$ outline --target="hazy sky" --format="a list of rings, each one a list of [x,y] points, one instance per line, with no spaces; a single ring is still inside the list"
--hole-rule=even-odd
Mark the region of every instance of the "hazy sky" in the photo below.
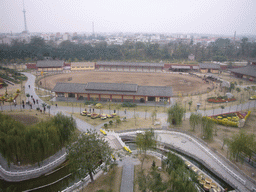
[[[95,32],[140,32],[181,33],[197,33],[226,34],[233,35],[235,30],[238,34],[252,34],[256,35],[256,0],[25,0],[25,4],[27,23],[27,27],[30,32],[92,32],[92,22],[94,22],[94,28]],[[24,30],[23,5],[22,0],[0,0],[0,32],[20,32]]]

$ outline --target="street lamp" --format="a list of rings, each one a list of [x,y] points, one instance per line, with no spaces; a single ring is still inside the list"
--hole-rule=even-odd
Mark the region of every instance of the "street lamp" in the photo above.
[[[50,110],[51,106],[49,105],[47,105],[47,107],[49,110],[49,117],[50,115]]]

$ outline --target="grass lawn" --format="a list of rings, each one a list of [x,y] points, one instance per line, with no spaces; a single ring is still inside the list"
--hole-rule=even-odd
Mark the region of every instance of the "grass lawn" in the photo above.
[[[35,110],[21,110],[23,111],[18,110],[14,110],[12,111],[4,111],[1,113],[8,115],[9,115],[15,119],[16,120],[26,125],[32,125],[44,120],[48,120],[49,118],[49,117],[48,113],[41,113]]]
[[[117,118],[117,117],[112,118],[108,118],[104,120],[99,119],[101,118],[91,119],[91,117],[83,116],[82,116],[78,113],[74,113],[73,116],[85,121],[90,124],[96,126],[98,125],[107,123],[108,125],[107,129],[115,131],[131,129],[140,128],[159,128],[161,127],[161,123],[160,125],[152,125],[152,119],[148,117],[146,118],[148,119],[140,118],[136,118],[136,121],[134,118],[128,119],[127,119],[119,124],[116,124],[115,122]],[[112,120],[114,124],[110,125],[109,126],[109,121]],[[124,117],[120,117],[121,120]],[[159,121],[157,118],[156,121]],[[102,128],[105,128],[103,125]]]
[[[118,117],[108,118],[104,120],[103,120],[99,118],[92,119],[91,117],[86,116],[82,116],[78,113],[74,113],[73,116],[75,116],[75,117],[87,122],[88,123],[95,126],[99,125],[103,123],[109,123],[110,119],[111,120],[114,122],[117,118]]]
[[[122,167],[115,166],[106,174],[107,175],[103,174],[92,183],[90,183],[79,192],[99,192],[97,191],[103,192],[107,192],[111,191],[115,192],[119,192],[120,190],[122,175]]]
[[[135,119],[133,118],[129,119],[125,119],[127,120],[121,122],[121,123],[116,125],[114,121],[113,125],[108,125],[108,128],[106,129],[116,131],[132,129],[139,128],[159,128],[162,126],[160,125],[152,125],[152,120],[148,118],[146,120],[143,118],[137,118],[136,121],[136,125],[135,123]],[[158,121],[158,120],[159,119],[155,120]],[[104,128],[104,126],[101,127]]]

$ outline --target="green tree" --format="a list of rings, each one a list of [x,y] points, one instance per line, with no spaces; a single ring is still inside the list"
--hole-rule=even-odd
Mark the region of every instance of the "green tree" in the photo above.
[[[246,132],[242,130],[237,134],[234,134],[230,140],[228,142],[228,148],[230,152],[230,157],[235,159],[237,162],[239,159],[243,160],[241,155],[244,154],[249,157],[249,163],[253,153],[253,151],[255,148],[255,136],[252,134],[246,134]]]
[[[195,131],[195,127],[199,125],[202,120],[202,115],[200,113],[196,114],[197,113],[191,113],[189,120],[190,125],[193,131]]]
[[[182,118],[183,116],[185,111],[184,108],[176,103],[177,104],[175,104],[169,108],[167,112],[168,116],[168,122],[171,124],[176,125],[180,125],[182,122]]]
[[[221,113],[222,114],[223,114],[223,110],[225,107],[226,106],[222,105],[220,106],[222,110]]]
[[[141,170],[142,170],[144,161],[146,157],[147,150],[148,150],[156,146],[157,142],[157,138],[153,130],[151,129],[149,130],[144,132],[144,135],[143,133],[139,133],[136,135],[135,142],[139,150],[139,154],[143,155],[142,156]]]
[[[80,178],[84,178],[88,173],[92,182],[95,180],[94,179],[93,174],[99,165],[103,162],[105,163],[105,167],[111,163],[111,155],[112,151],[107,141],[95,131],[93,130],[88,130],[86,134],[84,133],[80,134],[78,138],[67,147],[68,151],[68,156],[69,162],[72,168],[72,171]]]
[[[176,155],[172,153],[168,153],[167,156],[167,157],[164,161],[167,173],[169,173],[170,177],[168,183],[168,191],[174,191],[195,192],[197,191],[195,187],[194,182],[196,181],[196,177],[195,173],[191,172],[187,169],[186,169],[184,161],[179,157]]]
[[[203,117],[201,123],[202,134],[205,139],[211,140],[213,137],[213,131],[216,125],[214,121],[207,117]]]
[[[26,97],[28,98],[28,102],[29,100],[30,94],[28,93],[27,92]]]
[[[236,91],[237,93],[241,92],[241,90],[238,86],[236,89]],[[238,96],[239,95],[237,95],[237,96]]]
[[[154,121],[155,123],[157,113],[155,109],[151,114],[152,121],[152,125],[154,125]]]
[[[188,102],[189,106],[189,112],[191,107],[191,106],[193,102],[191,101]]]

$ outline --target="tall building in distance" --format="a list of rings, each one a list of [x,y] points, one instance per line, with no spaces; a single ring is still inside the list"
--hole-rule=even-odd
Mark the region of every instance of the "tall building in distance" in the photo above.
[[[23,1],[23,7],[24,21],[24,29],[23,33],[28,33],[26,21],[26,13],[24,5],[24,0]]]

